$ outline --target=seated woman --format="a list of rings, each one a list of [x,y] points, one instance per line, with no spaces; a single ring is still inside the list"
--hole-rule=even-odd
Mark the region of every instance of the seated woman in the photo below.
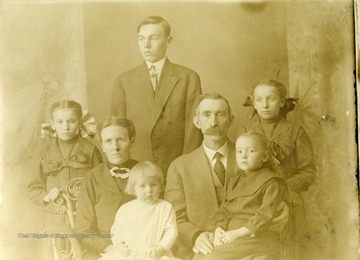
[[[90,170],[82,185],[78,201],[76,224],[75,226],[76,232],[80,234],[83,249],[87,251],[82,259],[96,259],[100,257],[100,253],[111,252],[113,248],[111,240],[110,230],[115,218],[116,213],[120,206],[134,198],[134,196],[130,195],[125,192],[130,170],[138,162],[130,158],[130,150],[134,142],[136,133],[134,125],[131,120],[112,117],[103,121],[98,128],[102,149],[106,155],[108,161]]]

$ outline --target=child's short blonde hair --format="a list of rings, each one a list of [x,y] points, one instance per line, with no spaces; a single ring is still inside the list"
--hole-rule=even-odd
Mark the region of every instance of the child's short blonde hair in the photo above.
[[[270,145],[265,135],[261,133],[253,131],[246,131],[237,137],[236,142],[239,138],[243,137],[247,137],[252,139],[255,140],[264,151],[268,151],[269,153],[271,152],[270,147]]]
[[[155,177],[160,185],[162,192],[164,189],[164,179],[162,171],[159,166],[154,163],[149,161],[144,161],[146,162],[141,162],[135,165],[131,170],[129,175],[129,179],[126,187],[125,190],[128,194],[132,195],[136,195],[135,192],[135,185],[139,179],[150,177]]]
[[[263,167],[266,167],[272,169],[275,173],[279,173],[279,168],[278,164],[279,164],[277,160],[273,155],[270,143],[267,139],[265,135],[259,132],[251,131],[246,131],[237,137],[236,142],[239,138],[244,137],[250,138],[254,140],[255,140],[264,151],[269,153],[268,159],[264,162]],[[236,164],[236,171],[240,171],[240,169]]]

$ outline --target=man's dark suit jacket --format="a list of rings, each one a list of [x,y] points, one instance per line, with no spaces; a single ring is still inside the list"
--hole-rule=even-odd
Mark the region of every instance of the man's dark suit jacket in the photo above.
[[[175,256],[185,259],[191,258],[193,243],[197,236],[204,231],[209,231],[213,232],[214,228],[209,218],[213,214],[217,211],[219,207],[212,175],[212,168],[202,145],[191,153],[181,156],[171,163],[168,172],[168,177],[165,192],[165,199],[171,202],[176,213],[178,229],[178,238],[173,248]],[[228,141],[228,149],[226,181],[234,175],[236,162],[235,159],[235,145]]]
[[[132,149],[132,157],[140,161],[149,160],[158,164],[162,169],[165,177],[169,165],[172,161],[181,155],[192,151],[198,147],[202,140],[201,132],[193,125],[192,118],[194,114],[194,104],[196,99],[201,93],[200,79],[197,73],[185,67],[171,63],[169,60],[166,60],[163,67],[156,92],[154,95],[147,65],[145,62],[139,66],[118,76],[115,82],[112,97],[111,109],[112,115],[127,118],[133,121],[137,132],[134,145]]]

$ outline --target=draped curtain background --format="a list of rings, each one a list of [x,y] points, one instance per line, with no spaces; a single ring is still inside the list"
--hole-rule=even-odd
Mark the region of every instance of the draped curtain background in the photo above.
[[[318,171],[316,181],[307,192],[311,233],[308,237],[311,247],[307,253],[308,259],[352,259],[358,256],[358,210],[355,175],[356,167],[354,84],[354,50],[353,1],[302,1],[298,0],[248,3],[196,3],[192,2],[162,3],[92,2],[57,3],[2,1],[0,5],[1,130],[1,176],[0,191],[2,202],[0,208],[1,233],[0,246],[0,257],[6,259],[36,259],[36,253],[41,241],[37,239],[19,238],[18,234],[37,233],[41,223],[41,209],[31,204],[26,195],[26,185],[37,170],[39,145],[39,127],[42,122],[49,120],[48,108],[54,102],[63,98],[76,99],[100,121],[108,115],[113,81],[118,74],[131,68],[142,62],[137,46],[136,25],[143,18],[149,15],[161,15],[171,23],[174,40],[167,55],[171,61],[190,67],[200,74],[204,92],[216,91],[228,98],[236,118],[229,135],[233,141],[240,128],[246,124],[247,111],[242,105],[252,86],[259,80],[269,77],[283,81],[288,87],[290,97],[299,97],[299,105],[295,111],[289,114],[289,119],[301,123],[308,132],[313,143]]]
[[[355,176],[357,167],[355,130],[356,120],[354,78],[355,63],[353,5],[352,1],[314,1],[310,2],[302,1],[288,2],[287,37],[287,44],[289,71],[289,88],[290,96],[299,97],[299,108],[294,112],[289,114],[289,119],[301,123],[310,136],[313,145],[317,171],[317,178],[306,194],[308,224],[311,232],[308,238],[311,250],[305,254],[306,259],[354,259],[358,257],[355,253],[359,247],[358,230],[358,213],[357,188]]]
[[[0,189],[2,201],[0,219],[1,223],[0,258],[5,259],[39,259],[38,253],[41,240],[34,238],[20,238],[21,234],[38,233],[42,220],[41,208],[32,204],[28,198],[26,188],[34,173],[39,169],[40,123],[49,122],[49,106],[60,99],[72,99],[78,101],[86,109],[87,105],[86,72],[84,46],[83,19],[83,9],[81,4],[52,4],[0,2],[0,53],[1,75],[1,181]]]

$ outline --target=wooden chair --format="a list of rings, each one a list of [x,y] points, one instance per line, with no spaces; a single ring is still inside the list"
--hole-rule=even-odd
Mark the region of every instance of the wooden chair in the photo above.
[[[65,260],[63,259],[72,260],[80,260],[83,254],[80,244],[77,239],[74,231],[75,225],[76,209],[76,205],[80,190],[83,178],[82,177],[74,178],[68,182],[65,189],[57,199],[52,202],[56,207],[57,212],[60,214],[66,214],[69,221],[70,225],[65,225],[57,228],[56,232],[52,238],[52,242],[54,253],[54,259],[59,260]]]
[[[299,232],[302,232],[306,224],[302,200],[301,201],[293,197],[290,202],[289,208],[290,212],[289,220],[283,231],[280,233],[281,251],[281,258],[284,260],[300,260],[300,252],[299,250],[301,241],[299,241]]]

